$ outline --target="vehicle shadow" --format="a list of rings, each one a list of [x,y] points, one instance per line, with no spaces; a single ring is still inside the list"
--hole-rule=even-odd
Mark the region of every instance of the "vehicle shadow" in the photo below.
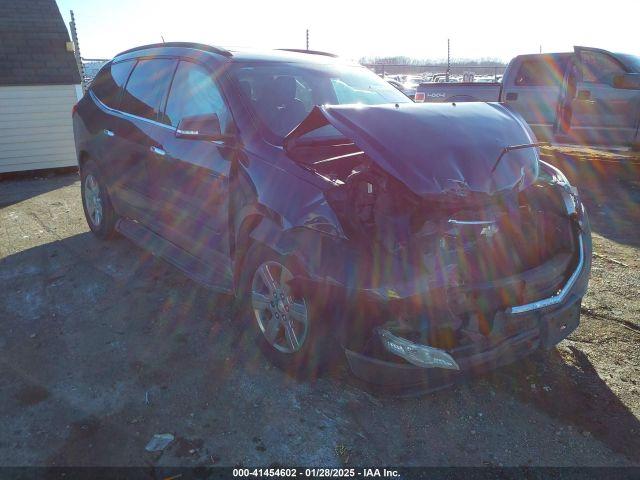
[[[640,423],[633,413],[620,399],[601,378],[591,362],[583,352],[570,345],[548,352],[539,352],[515,364],[498,370],[484,377],[497,389],[513,394],[517,399],[532,405],[566,425],[570,425],[585,437],[592,436],[604,443],[614,451],[624,455],[634,462],[640,461]]]
[[[640,238],[637,227],[640,223],[640,157],[604,158],[557,153],[551,154],[543,154],[542,159],[551,163],[561,169],[573,184],[578,188],[580,197],[585,205],[593,231],[616,242],[633,246],[640,246]]]
[[[43,171],[21,172],[6,174],[0,174],[0,208],[10,206],[36,196],[70,185],[79,180],[77,168],[65,168],[61,169]]]

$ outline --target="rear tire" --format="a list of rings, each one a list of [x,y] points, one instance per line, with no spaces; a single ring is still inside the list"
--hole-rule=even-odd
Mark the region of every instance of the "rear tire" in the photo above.
[[[106,187],[100,176],[97,168],[93,161],[89,160],[80,167],[81,187],[81,193],[84,213],[88,225],[92,232],[100,239],[108,239],[113,237],[115,233],[115,226],[118,218],[113,207]]]
[[[254,343],[270,362],[294,378],[303,379],[314,379],[321,375],[332,363],[336,350],[336,343],[329,331],[327,318],[323,317],[323,308],[311,299],[292,291],[288,283],[299,271],[291,261],[263,245],[254,244],[247,253],[239,280],[238,291],[240,328],[250,330],[254,339]]]

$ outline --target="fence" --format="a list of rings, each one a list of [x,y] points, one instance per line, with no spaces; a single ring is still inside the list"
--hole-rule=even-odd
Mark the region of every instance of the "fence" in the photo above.
[[[89,86],[97,74],[100,69],[110,59],[95,59],[81,58],[82,69],[81,74],[83,77],[83,85],[85,89]]]
[[[364,64],[367,68],[384,77],[398,75],[404,76],[409,75],[430,75],[441,74],[456,77],[470,74],[476,77],[493,77],[496,81],[499,76],[503,75],[506,68],[506,65],[484,65],[462,64],[451,64],[448,73],[446,64],[417,65],[415,64]]]

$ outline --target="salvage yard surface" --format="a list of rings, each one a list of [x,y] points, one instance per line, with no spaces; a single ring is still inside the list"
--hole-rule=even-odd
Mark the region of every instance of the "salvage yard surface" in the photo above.
[[[296,382],[268,364],[241,333],[246,326],[232,322],[230,297],[212,293],[122,238],[103,243],[89,233],[82,211],[77,173],[0,180],[0,465],[244,465],[311,465],[318,466],[397,465],[555,465],[640,465],[640,169],[599,161],[596,154],[583,155],[550,151],[546,157],[568,171],[587,206],[594,234],[594,260],[590,288],[583,302],[581,326],[554,351],[539,354],[480,378],[427,396],[400,399],[368,394],[353,381],[345,368],[312,382]],[[173,440],[160,451],[150,452],[144,448],[156,434],[172,434]]]

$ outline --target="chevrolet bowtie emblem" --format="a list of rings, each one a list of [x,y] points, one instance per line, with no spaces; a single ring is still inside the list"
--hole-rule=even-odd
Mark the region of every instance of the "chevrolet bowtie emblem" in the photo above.
[[[492,238],[498,231],[499,230],[496,224],[492,223],[485,225],[479,234],[488,238]]]

